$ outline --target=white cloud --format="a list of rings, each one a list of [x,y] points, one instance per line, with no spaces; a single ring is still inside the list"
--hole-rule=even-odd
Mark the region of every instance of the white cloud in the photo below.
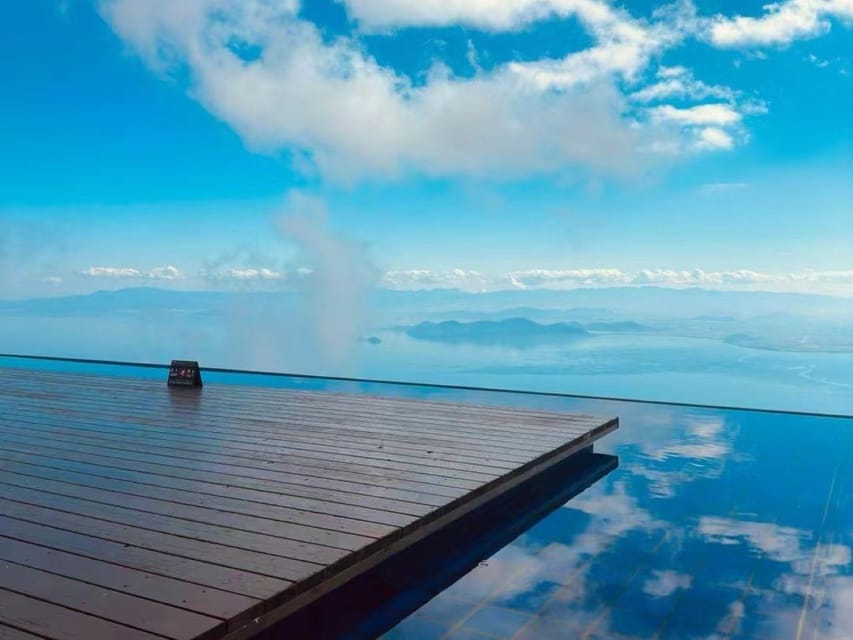
[[[743,269],[732,271],[705,271],[701,269],[682,270],[672,269],[643,269],[633,272],[623,271],[619,269],[532,269],[525,271],[514,271],[509,276],[512,282],[521,287],[540,287],[615,285],[667,285],[676,286],[762,283],[772,281],[774,276]]]
[[[677,107],[667,104],[649,108],[647,112],[652,121],[665,125],[667,124],[680,128],[683,135],[682,144],[672,147],[670,152],[727,150],[734,147],[737,139],[744,139],[748,137],[742,124],[743,116],[737,105],[724,103],[709,103],[686,107]],[[745,112],[759,107],[750,102],[741,107]]]
[[[123,267],[91,266],[85,269],[78,271],[78,274],[86,277],[97,278],[120,279],[141,279],[164,280],[174,280],[183,278],[184,274],[174,266],[168,265],[164,266],[156,267],[146,271],[133,267]]]
[[[109,278],[123,279],[124,278],[138,278],[142,275],[140,270],[130,267],[117,267],[95,266],[91,266],[78,272],[80,275],[88,277]]]
[[[380,284],[385,288],[412,290],[438,288],[456,288],[475,291],[484,289],[494,285],[492,279],[480,272],[475,270],[455,269],[435,271],[424,269],[416,269],[412,270],[395,270],[384,272]]]
[[[387,271],[381,276],[380,285],[389,289],[412,290],[439,288],[454,288],[473,292],[516,289],[569,289],[581,287],[631,286],[700,287],[716,289],[772,290],[787,291],[814,291],[819,286],[853,285],[853,270],[808,270],[783,273],[768,273],[745,269],[718,271],[708,271],[701,269],[676,269],[650,268],[631,271],[614,268],[542,269],[517,270],[506,273],[493,273],[475,270],[457,268],[444,270],[416,269]],[[726,185],[707,185],[709,193],[741,188],[740,182]]]
[[[224,279],[230,279],[242,281],[259,280],[279,280],[284,277],[284,273],[267,268],[230,268],[221,273],[220,277]]]
[[[731,134],[718,127],[705,127],[698,130],[696,144],[698,148],[705,149],[731,149],[734,145],[734,139]]]
[[[585,23],[598,25],[614,23],[614,16],[621,13],[603,0],[372,0],[340,0],[347,8],[348,12],[359,24],[361,28],[369,30],[386,30],[393,27],[416,26],[445,26],[461,24],[489,31],[509,31],[521,29],[535,22],[552,17],[565,17],[575,16]]]
[[[766,114],[768,110],[767,103],[754,97],[743,98],[742,93],[725,86],[707,84],[693,77],[692,72],[684,67],[661,67],[657,73],[657,81],[631,94],[630,98],[636,103],[644,104],[675,100],[682,102],[706,100],[710,98],[718,101],[688,106],[677,106],[670,104],[661,104],[647,108],[646,113],[651,120],[662,126],[670,125],[680,128],[682,139],[676,143],[669,139],[669,147],[660,147],[661,151],[673,153],[724,150],[733,149],[737,141],[746,141],[748,137],[743,122],[743,116]]]
[[[695,20],[695,9],[688,1],[665,6],[655,12],[653,23],[636,19],[625,11],[597,1],[565,2],[595,40],[595,44],[588,49],[571,53],[561,59],[508,64],[511,71],[532,82],[541,89],[563,89],[581,84],[603,76],[617,76],[626,81],[633,82],[655,57],[667,49],[680,43],[693,28]]]
[[[696,79],[690,70],[682,66],[662,67],[656,73],[658,81],[632,93],[629,97],[639,102],[647,103],[672,98],[699,100],[714,98],[732,103],[736,101],[737,93],[729,87],[718,85],[710,85]]]
[[[853,271],[811,271],[781,274],[762,273],[747,269],[720,271],[661,269],[643,269],[636,271],[626,271],[614,268],[550,269],[533,269],[512,271],[506,274],[496,274],[458,268],[445,270],[416,269],[387,271],[382,276],[381,285],[387,288],[409,290],[436,288],[455,288],[471,291],[544,288],[551,289],[605,286],[708,286],[713,287],[762,285],[795,281],[822,282],[853,282]]]
[[[661,66],[657,73],[657,77],[666,79],[680,77],[690,74],[690,70],[683,66]]]
[[[101,12],[119,36],[154,68],[162,72],[183,68],[191,80],[191,94],[212,113],[232,126],[253,149],[266,152],[286,151],[317,166],[326,176],[345,181],[368,177],[392,178],[409,171],[435,175],[461,175],[498,177],[581,170],[613,175],[633,173],[646,158],[637,153],[643,136],[652,133],[641,130],[627,112],[623,97],[608,75],[615,67],[627,72],[636,65],[609,43],[607,52],[589,54],[594,72],[583,72],[584,88],[546,92],[527,80],[521,69],[509,64],[471,78],[456,78],[442,65],[435,66],[421,86],[369,56],[357,39],[340,38],[328,43],[314,24],[298,19],[294,4],[216,0],[171,1],[103,0]],[[622,40],[647,40],[643,30],[623,21],[622,14],[599,2],[583,3],[591,25]],[[235,44],[255,46],[261,53],[256,59],[244,60],[235,51]]]
[[[688,1],[662,8],[645,21],[600,0],[570,0],[506,2],[461,2],[353,1],[347,5],[362,26],[384,28],[401,24],[468,23],[491,28],[513,28],[552,13],[575,16],[593,38],[593,46],[560,58],[507,63],[487,72],[479,68],[474,51],[468,51],[477,73],[471,78],[456,77],[441,62],[434,65],[421,85],[373,59],[356,36],[325,40],[315,25],[299,18],[297,2],[203,0],[175,3],[164,0],[101,0],[102,13],[118,35],[154,69],[165,74],[177,70],[190,79],[190,93],[212,113],[232,126],[252,149],[270,153],[287,152],[297,167],[317,167],[325,176],[345,182],[369,177],[394,178],[409,172],[441,176],[456,175],[498,178],[579,171],[607,175],[632,175],[654,160],[654,150],[696,150],[732,147],[736,138],[711,131],[700,133],[703,143],[684,145],[677,140],[696,135],[667,126],[672,120],[697,119],[725,105],[698,105],[695,112],[664,105],[656,118],[644,119],[620,89],[620,82],[637,83],[653,60],[696,28],[695,10]],[[634,91],[634,104],[669,97],[734,100],[733,90],[696,81],[687,69],[662,68],[658,83]],[[241,58],[240,49],[254,49],[258,55]]]
[[[167,265],[160,267],[155,267],[146,273],[146,277],[151,279],[166,280],[175,280],[184,278],[184,274],[177,268],[171,265]]]
[[[825,270],[823,271],[809,270],[800,272],[790,273],[785,275],[785,279],[795,282],[826,283],[832,283],[853,284],[853,270]]]
[[[764,14],[759,17],[738,16],[730,17],[718,15],[708,21],[708,31],[707,36],[715,46],[725,47],[784,46],[798,39],[818,36],[828,31],[831,26],[830,17],[845,21],[853,21],[853,0],[787,0],[766,5]]]
[[[509,276],[510,281],[515,288],[525,288],[571,286],[609,285],[628,284],[631,276],[618,269],[606,268],[592,268],[587,269],[550,270],[546,269],[535,269],[512,272]]]
[[[670,105],[663,105],[655,107],[649,109],[649,113],[653,120],[672,122],[683,125],[712,125],[721,126],[734,124],[740,122],[743,117],[731,105],[720,103],[710,103],[681,108]]]

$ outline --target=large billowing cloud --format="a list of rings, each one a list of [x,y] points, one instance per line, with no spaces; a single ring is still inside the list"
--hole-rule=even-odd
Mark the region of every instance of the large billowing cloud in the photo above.
[[[678,100],[714,98],[715,103],[690,108],[730,109],[737,116],[722,123],[656,117],[642,105],[679,93],[675,87],[632,98],[661,55],[695,29],[695,10],[687,1],[668,6],[642,21],[600,0],[422,2],[353,0],[346,5],[359,26],[388,28],[400,24],[470,24],[483,28],[508,29],[551,14],[575,17],[591,36],[593,45],[562,58],[509,62],[464,78],[437,61],[422,83],[380,63],[368,53],[358,35],[326,39],[316,25],[300,17],[297,0],[101,0],[101,13],[124,42],[158,72],[187,78],[190,94],[242,136],[248,146],[261,152],[290,154],[296,166],[320,169],[324,176],[343,181],[393,178],[413,172],[424,175],[502,178],[540,174],[633,175],[655,160],[655,154],[728,148],[743,140],[739,97],[732,89],[703,85],[685,72],[680,81],[686,88]]]

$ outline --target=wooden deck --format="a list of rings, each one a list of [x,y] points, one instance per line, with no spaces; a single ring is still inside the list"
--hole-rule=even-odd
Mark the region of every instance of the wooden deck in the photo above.
[[[203,390],[168,390],[163,381],[0,368],[0,639],[168,639],[249,638],[404,549],[552,467],[618,427],[618,420],[537,411],[267,388],[208,384]]]

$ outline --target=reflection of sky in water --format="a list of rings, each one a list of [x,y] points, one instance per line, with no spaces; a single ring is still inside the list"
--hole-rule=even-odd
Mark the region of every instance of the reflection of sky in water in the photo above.
[[[385,634],[386,640],[476,639],[555,640],[563,638],[612,639],[711,640],[754,638],[761,640],[850,640],[853,636],[853,487],[849,459],[853,444],[853,419],[647,404],[315,379],[206,373],[205,380],[514,405],[620,416],[622,428],[595,445],[601,452],[619,455],[621,467],[558,509]],[[151,376],[165,379],[165,371],[0,360],[0,365],[20,365]]]
[[[777,414],[584,401],[574,401],[575,407],[599,414],[619,413],[623,428],[600,443],[600,450],[620,456],[620,468],[549,516],[416,612],[384,637],[389,640],[512,638],[516,639],[599,638],[723,639],[729,638],[850,640],[853,636],[853,509],[848,458],[853,439],[853,420]]]

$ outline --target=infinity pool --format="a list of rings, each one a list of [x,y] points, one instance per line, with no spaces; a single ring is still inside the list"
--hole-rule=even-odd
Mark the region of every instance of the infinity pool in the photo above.
[[[596,445],[599,451],[619,456],[619,468],[553,512],[398,623],[383,636],[384,640],[569,639],[637,638],[722,640],[726,638],[850,640],[853,636],[853,473],[853,418],[684,406],[326,379],[209,372],[205,380],[537,407],[621,416],[621,429]],[[164,370],[0,359],[0,366],[44,367],[164,377]]]
[[[599,449],[619,455],[620,468],[561,507],[387,633],[385,639],[574,638],[672,638],[853,639],[853,506],[850,462],[853,428],[852,419],[662,406],[578,401],[573,406],[590,411],[618,412],[623,428],[602,442]]]

